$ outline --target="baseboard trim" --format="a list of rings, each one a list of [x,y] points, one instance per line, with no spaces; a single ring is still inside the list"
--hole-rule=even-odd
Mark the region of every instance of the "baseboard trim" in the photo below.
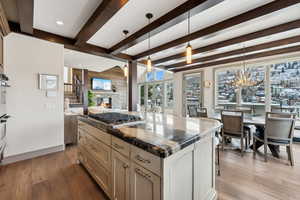
[[[65,149],[65,145],[60,145],[58,146],[52,147],[39,150],[25,153],[12,156],[11,156],[4,158],[0,164],[1,165],[5,165],[20,161],[29,159],[45,155],[57,152],[64,151]]]

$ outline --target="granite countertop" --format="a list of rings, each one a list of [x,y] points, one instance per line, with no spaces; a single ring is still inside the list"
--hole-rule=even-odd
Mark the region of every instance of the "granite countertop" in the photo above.
[[[143,149],[144,150],[163,158],[167,157],[196,142],[202,138],[217,131],[221,127],[221,123],[216,120],[205,118],[188,118],[178,117],[168,114],[146,113],[130,113],[126,112],[126,113],[140,116],[145,122],[135,125],[129,125],[118,127],[106,126],[105,128],[107,132],[127,142]],[[81,117],[78,119],[103,130],[104,127],[102,123],[90,118],[85,117]]]

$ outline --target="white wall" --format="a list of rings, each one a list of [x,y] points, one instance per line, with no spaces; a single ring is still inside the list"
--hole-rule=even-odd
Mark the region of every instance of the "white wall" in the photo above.
[[[7,132],[7,140],[8,146],[5,153],[5,157],[11,156],[47,148],[60,146],[64,144],[64,126],[63,103],[63,79],[64,53],[64,47],[61,45],[18,34],[12,33],[4,39],[4,55],[5,69],[6,73],[10,79],[11,88],[7,91],[7,113],[13,117],[9,120]],[[59,89],[56,97],[47,98],[44,91],[38,89],[38,73],[54,74],[59,76]]]

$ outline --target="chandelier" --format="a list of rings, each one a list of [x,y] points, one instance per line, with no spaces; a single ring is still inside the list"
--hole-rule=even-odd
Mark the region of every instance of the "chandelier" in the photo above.
[[[262,83],[263,83],[264,80],[257,80],[253,75],[251,72],[251,70],[246,68],[246,62],[244,59],[243,64],[243,69],[238,71],[235,75],[235,79],[230,83],[233,87],[238,88],[242,88],[256,86]],[[245,57],[245,54],[244,55]]]

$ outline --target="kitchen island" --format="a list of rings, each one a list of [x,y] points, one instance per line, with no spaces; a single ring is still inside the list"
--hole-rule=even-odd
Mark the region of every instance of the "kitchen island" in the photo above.
[[[79,118],[78,126],[79,136],[79,161],[87,170],[111,200],[207,200],[216,199],[217,195],[215,188],[215,151],[214,138],[215,132],[219,130],[221,125],[218,121],[204,118],[185,118],[168,115],[148,113],[125,113],[136,116],[136,118],[130,118],[128,123],[111,123],[95,116],[84,116]]]

